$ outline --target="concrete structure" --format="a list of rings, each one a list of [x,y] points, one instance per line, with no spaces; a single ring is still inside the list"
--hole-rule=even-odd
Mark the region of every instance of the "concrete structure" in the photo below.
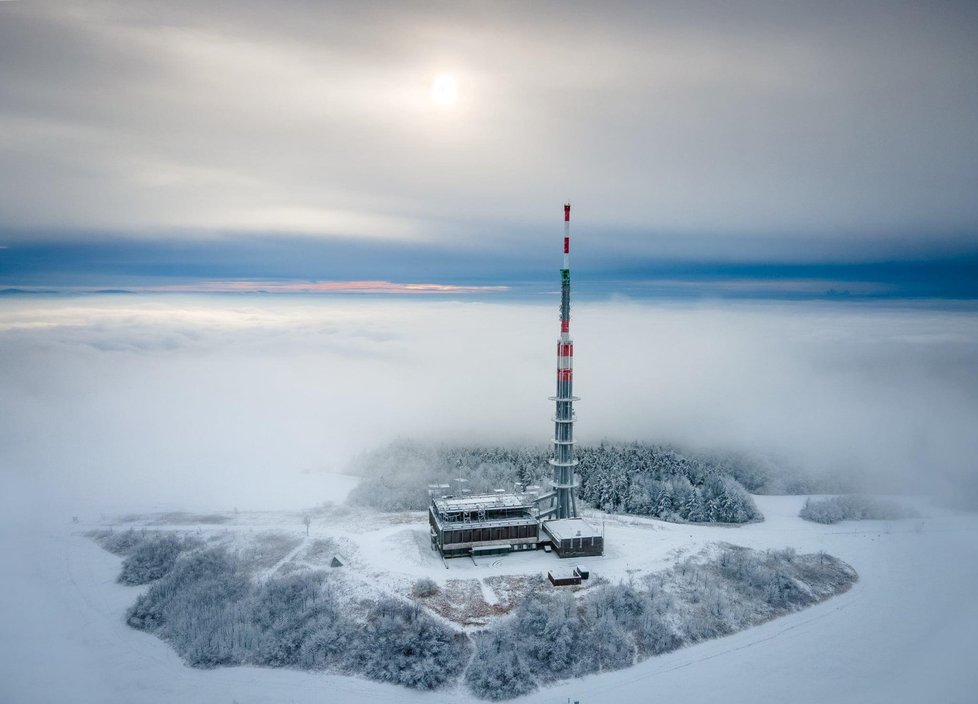
[[[560,570],[552,570],[548,572],[548,579],[553,586],[569,586],[581,584],[582,578],[577,572],[564,571]]]
[[[506,493],[501,490],[489,495],[466,495],[467,490],[461,488],[465,480],[459,477],[459,496],[446,495],[449,485],[433,485],[428,488],[433,497],[429,509],[431,545],[445,557],[466,556],[548,547],[550,543],[561,558],[603,554],[603,538],[585,521],[577,517],[575,468],[578,464],[574,451],[573,426],[576,419],[572,403],[579,398],[573,396],[573,342],[570,336],[570,271],[569,267],[570,237],[570,203],[564,205],[563,267],[561,273],[560,335],[557,346],[557,376],[556,395],[549,398],[555,402],[553,456],[549,462],[553,469],[553,489],[540,497],[535,493]]]
[[[550,506],[540,512],[541,519],[550,516],[557,519],[577,517],[574,468],[579,464],[574,455],[573,426],[576,420],[572,403],[579,398],[573,396],[573,341],[570,336],[570,273],[569,264],[570,242],[569,226],[571,205],[567,202],[564,207],[563,265],[561,273],[560,335],[557,346],[557,374],[556,395],[549,399],[555,402],[553,453],[550,463],[553,468],[553,493],[546,498],[551,498]]]
[[[573,402],[580,399],[573,395],[573,341],[570,335],[570,271],[569,264],[570,242],[570,203],[564,205],[563,267],[561,273],[560,336],[557,347],[557,393],[551,400],[555,401],[553,457],[549,462],[553,468],[553,493],[541,499],[552,497],[550,505],[539,513],[541,518],[553,517],[543,523],[543,533],[550,538],[554,549],[560,557],[599,555],[603,554],[603,536],[585,521],[577,517],[576,493],[577,481],[573,470],[579,463],[575,457],[573,432],[576,415],[573,409]]]

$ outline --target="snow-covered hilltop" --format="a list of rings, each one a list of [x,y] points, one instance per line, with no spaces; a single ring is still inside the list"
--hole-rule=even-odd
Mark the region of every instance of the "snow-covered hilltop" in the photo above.
[[[543,576],[574,567],[545,552],[443,561],[429,548],[424,518],[418,513],[377,513],[368,509],[327,506],[312,514],[211,514],[205,523],[181,514],[129,518],[125,525],[90,533],[99,544],[123,558],[118,581],[128,585],[150,585],[126,611],[127,624],[163,638],[192,667],[252,665],[306,669],[361,677],[423,690],[464,687],[479,698],[508,699],[571,678],[629,667],[647,658],[753,626],[846,591],[857,580],[855,570],[827,553],[798,554],[792,549],[754,549],[713,541],[687,541],[667,523],[595,513],[612,537],[607,555],[577,560],[588,578],[574,587],[553,587]]]

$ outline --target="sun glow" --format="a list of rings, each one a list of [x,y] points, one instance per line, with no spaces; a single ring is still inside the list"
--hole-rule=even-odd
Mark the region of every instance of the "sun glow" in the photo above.
[[[432,100],[437,106],[448,107],[456,103],[458,98],[458,83],[454,76],[450,74],[442,74],[435,77],[432,83],[430,92]]]

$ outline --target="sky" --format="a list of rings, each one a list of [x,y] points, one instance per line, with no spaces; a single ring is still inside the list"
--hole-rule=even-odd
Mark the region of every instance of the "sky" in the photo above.
[[[515,287],[551,278],[559,260],[562,203],[573,202],[574,261],[582,276],[635,291],[805,295],[845,294],[977,298],[978,285],[978,6],[968,2],[518,3],[97,2],[0,4],[0,287],[184,288],[342,281]]]

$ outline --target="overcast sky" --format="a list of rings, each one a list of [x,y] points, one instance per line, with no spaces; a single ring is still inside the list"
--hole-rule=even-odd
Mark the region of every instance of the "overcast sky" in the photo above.
[[[81,268],[104,277],[160,275],[145,263],[164,260],[172,277],[309,277],[308,262],[322,262],[322,278],[399,278],[397,262],[415,262],[399,279],[450,280],[462,261],[477,261],[491,277],[515,276],[527,260],[551,267],[550,250],[559,247],[561,203],[574,202],[574,233],[606,273],[628,269],[633,277],[660,261],[841,263],[968,258],[978,249],[978,4],[965,2],[575,3],[286,3],[263,2],[0,3],[0,283],[56,282]],[[440,75],[454,80],[458,98],[441,105],[431,92]],[[269,269],[237,263],[271,250]],[[98,255],[80,256],[76,248],[98,244]]]

